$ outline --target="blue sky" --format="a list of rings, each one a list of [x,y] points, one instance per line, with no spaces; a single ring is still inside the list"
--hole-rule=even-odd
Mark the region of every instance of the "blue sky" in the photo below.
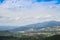
[[[49,2],[53,0],[51,0],[36,0],[36,2]]]
[[[4,26],[2,25],[7,26],[19,26],[31,24],[44,22],[45,21],[55,20],[60,21],[60,0],[0,0],[0,26]]]
[[[0,4],[4,2],[4,0],[0,0]]]
[[[57,1],[56,4],[60,4],[60,0],[34,0],[32,1],[39,2],[46,2]],[[5,1],[7,0],[0,0],[0,4],[4,2]]]

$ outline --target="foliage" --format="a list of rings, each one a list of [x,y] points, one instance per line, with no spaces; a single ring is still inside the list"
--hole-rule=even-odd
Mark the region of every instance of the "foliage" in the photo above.
[[[27,35],[22,35],[21,37],[17,37],[11,36],[0,36],[0,40],[60,40],[60,35],[56,35],[48,37],[44,37],[44,35],[40,35],[34,36],[27,36],[29,35],[25,36]]]

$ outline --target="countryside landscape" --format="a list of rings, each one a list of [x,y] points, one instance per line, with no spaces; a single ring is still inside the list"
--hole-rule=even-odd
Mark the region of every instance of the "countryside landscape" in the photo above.
[[[1,30],[0,33],[0,40],[60,40],[60,22],[58,21],[48,21],[46,22],[40,23],[28,25],[21,27],[9,30]],[[42,26],[42,24],[43,24],[43,25]],[[52,26],[52,24],[53,24],[53,25]],[[29,26],[29,27],[28,28],[28,26]]]
[[[0,40],[60,40],[60,0],[0,0]]]

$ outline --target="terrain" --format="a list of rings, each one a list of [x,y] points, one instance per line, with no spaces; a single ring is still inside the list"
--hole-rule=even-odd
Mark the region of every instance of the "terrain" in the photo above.
[[[4,30],[0,30],[0,40],[60,40],[59,36],[60,38],[60,22],[58,21],[48,21],[46,22],[40,23],[32,24],[24,26],[19,26],[21,27],[16,28],[9,30],[11,29],[5,30],[6,28]]]

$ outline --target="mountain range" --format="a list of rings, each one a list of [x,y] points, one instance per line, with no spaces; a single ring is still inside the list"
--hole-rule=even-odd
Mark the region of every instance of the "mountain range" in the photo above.
[[[12,30],[9,30],[13,32],[20,31],[25,31],[32,30],[30,31],[36,30],[36,31],[41,29],[44,28],[49,28],[47,27],[52,28],[60,27],[60,21],[47,21],[45,22],[33,24],[28,25],[19,27]]]

